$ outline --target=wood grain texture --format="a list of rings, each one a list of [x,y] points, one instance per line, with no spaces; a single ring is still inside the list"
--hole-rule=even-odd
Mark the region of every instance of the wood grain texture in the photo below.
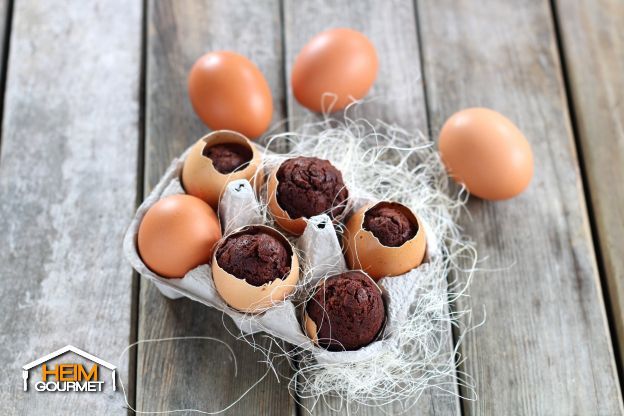
[[[373,122],[378,119],[412,130],[420,129],[427,135],[427,120],[416,27],[413,1],[395,0],[388,2],[380,2],[372,0],[353,2],[343,2],[331,0],[315,1],[297,1],[285,0],[284,19],[287,74],[290,74],[293,62],[299,51],[312,36],[326,29],[336,27],[348,27],[365,33],[375,46],[379,56],[380,67],[377,79],[367,98],[372,99],[357,110],[357,114]],[[411,408],[407,413],[447,415],[459,414],[459,402],[456,397],[439,389],[432,388],[425,391],[415,407]],[[399,404],[379,408],[341,405],[337,399],[320,400],[314,408],[313,414],[336,414],[331,410],[341,408],[341,414],[354,413],[365,415],[382,413],[393,414],[404,411]],[[288,113],[291,121],[290,129],[295,129],[312,114],[298,104],[289,89],[287,100]],[[440,382],[447,389],[457,389],[451,379]],[[308,408],[312,406],[312,401],[307,400],[302,404]],[[288,84],[290,89],[290,79],[288,75]]]
[[[617,338],[619,342],[620,362],[624,362],[624,259],[622,252],[624,245],[624,187],[619,185],[624,175],[624,2],[617,0],[604,0],[598,1],[574,0],[557,3],[556,11],[562,40],[563,52],[574,110],[576,128],[581,148],[581,153],[590,196],[607,285]]]
[[[117,414],[126,412],[123,395],[110,389],[110,381],[105,386],[105,394],[55,394],[35,392],[32,384],[29,392],[21,391],[21,366],[69,343],[117,365],[122,375],[128,372],[128,360],[118,361],[119,355],[129,342],[131,329],[132,271],[121,255],[121,239],[135,207],[137,186],[136,179],[138,139],[141,4],[124,0],[47,2],[24,0],[15,3],[4,111],[0,174],[0,362],[3,373],[0,399],[3,414],[55,414]],[[42,379],[38,368],[30,380]],[[108,370],[102,380],[109,381]]]
[[[274,100],[274,122],[283,118],[283,89],[280,10],[278,1],[259,2],[248,0],[236,3],[217,1],[159,1],[148,2],[145,171],[145,194],[155,185],[171,160],[208,131],[192,110],[187,94],[187,74],[195,60],[207,51],[230,49],[239,52],[256,63],[269,82]],[[213,341],[186,341],[140,345],[138,349],[137,366],[137,408],[144,411],[194,408],[206,411],[219,411],[232,403],[266,373],[268,367],[259,361],[264,357],[245,343],[234,339],[224,327],[223,322],[234,332],[232,321],[215,310],[187,299],[172,301],[163,297],[151,283],[143,279],[141,283],[139,318],[139,340],[177,336],[211,336],[223,340],[234,350],[238,363],[238,377],[234,376],[233,359],[226,347]],[[278,383],[271,372],[264,380],[224,414],[262,414],[281,415],[294,414],[295,408],[285,383]],[[288,376],[290,368],[284,365],[278,368]]]
[[[459,306],[473,308],[473,323],[482,321],[487,310],[486,323],[467,337],[461,353],[466,357],[465,370],[476,379],[479,401],[464,403],[465,414],[484,414],[613,415],[622,413],[622,404],[598,277],[564,91],[549,4],[544,1],[522,1],[502,2],[487,0],[464,2],[445,0],[436,2],[418,1],[428,104],[434,138],[446,118],[456,111],[471,106],[486,106],[504,113],[519,126],[531,143],[535,159],[535,175],[528,190],[513,200],[493,203],[471,198],[468,207],[472,218],[465,217],[463,223],[467,234],[476,240],[483,262],[480,266],[492,271],[479,273],[473,280],[469,299],[462,300]]]

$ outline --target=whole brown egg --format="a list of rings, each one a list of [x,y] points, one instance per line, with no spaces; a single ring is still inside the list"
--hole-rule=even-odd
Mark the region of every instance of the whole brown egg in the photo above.
[[[221,237],[221,231],[218,219],[214,211],[209,205],[198,198],[188,195],[171,195],[160,200],[150,207],[143,218],[139,227],[137,245],[140,256],[149,269],[161,276],[168,278],[181,278],[189,271],[198,266],[210,262],[215,244]]]
[[[294,62],[291,81],[294,95],[298,102],[312,111],[337,111],[343,109],[352,102],[363,98],[368,92],[375,80],[378,68],[378,59],[374,46],[365,35],[355,30],[344,28],[337,28],[322,32],[313,37],[303,48]]]
[[[188,89],[191,102],[196,113],[208,127],[214,130],[233,130],[251,138],[256,138],[266,131],[271,121],[273,109],[271,92],[268,83],[258,68],[244,56],[228,51],[219,51],[205,54],[196,61],[190,72],[188,80]]]
[[[439,150],[443,161],[452,178],[466,187],[471,194],[487,200],[501,200],[513,197],[522,192],[529,184],[533,175],[533,157],[530,144],[520,130],[507,118],[498,112],[485,108],[469,108],[453,114],[443,125],[439,138]]]

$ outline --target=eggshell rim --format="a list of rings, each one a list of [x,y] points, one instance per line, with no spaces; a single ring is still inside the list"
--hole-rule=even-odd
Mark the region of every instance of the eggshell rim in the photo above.
[[[377,289],[379,290],[384,308],[384,320],[379,330],[373,339],[367,344],[362,346],[355,350],[343,350],[346,351],[356,351],[382,339],[383,339],[384,333],[388,318],[387,313],[387,303],[384,297],[384,291],[377,281],[365,271],[360,269],[348,270],[344,272],[331,275],[320,280],[314,286],[310,291],[313,295],[307,299],[303,307],[302,327],[305,335],[318,347],[324,350],[330,351],[318,344],[318,325],[311,319],[307,313],[307,304],[312,298],[318,289],[320,285],[324,283],[327,279],[349,272],[359,272],[368,277]],[[310,335],[308,325],[312,326],[311,330],[314,330],[314,335]]]
[[[356,236],[361,233],[372,239],[380,245],[384,250],[393,251],[403,249],[406,244],[415,244],[421,237],[424,241],[424,253],[418,264],[407,271],[418,267],[422,264],[426,255],[427,245],[425,230],[421,221],[414,211],[404,204],[395,201],[381,200],[374,203],[369,203],[352,214],[345,226],[345,231],[343,234],[343,243],[345,252],[345,256],[348,264],[350,267],[349,254],[349,248],[350,240],[355,240]],[[363,225],[366,213],[373,208],[382,203],[397,205],[408,211],[416,221],[418,226],[418,231],[411,239],[407,240],[401,245],[396,247],[384,245],[370,230],[366,230]],[[353,216],[361,214],[361,220],[357,226],[358,230],[351,238],[351,233],[349,224]],[[387,277],[392,277],[400,275],[406,272],[395,274],[384,274],[379,276],[378,280]],[[361,262],[358,260],[354,266],[362,266]],[[370,269],[365,273],[370,274]]]
[[[307,225],[307,217],[299,217],[294,219],[282,208],[277,199],[277,189],[279,182],[276,176],[278,170],[281,164],[273,170],[269,176],[267,187],[267,196],[269,211],[279,226],[288,232],[295,235],[302,235]]]
[[[267,197],[269,210],[271,214],[280,227],[284,228],[288,232],[294,235],[301,235],[305,230],[309,218],[305,217],[299,217],[294,219],[289,215],[287,211],[282,208],[277,198],[277,189],[279,182],[276,175],[278,170],[285,161],[283,161],[274,169],[270,173],[267,186]],[[329,216],[333,224],[343,220],[347,216],[349,209],[350,197],[348,189],[345,184],[344,188],[347,189],[347,197],[343,211],[335,218],[330,215]]]
[[[257,301],[256,304],[261,304],[271,296],[275,289],[293,280],[292,290],[281,301],[273,302],[268,306],[263,306],[238,308],[234,306],[227,300],[223,296],[219,290],[215,280],[215,287],[219,295],[229,307],[237,311],[245,313],[261,313],[269,309],[277,303],[285,301],[287,296],[291,294],[296,288],[300,273],[298,256],[291,243],[284,235],[274,228],[261,224],[254,224],[241,227],[222,237],[214,247],[211,266],[213,282],[217,272],[225,279],[233,281],[235,285],[245,288],[254,288],[262,291],[271,289],[268,295]],[[282,241],[287,243],[291,253],[291,270],[285,279],[277,278],[260,286],[255,286],[250,284],[244,279],[239,278],[225,271],[218,263],[216,256],[220,247],[229,237],[243,232],[251,228],[262,228],[279,237]]]
[[[252,141],[247,137],[241,133],[231,130],[224,129],[213,131],[203,136],[195,142],[185,160],[180,173],[180,183],[187,194],[192,195],[187,190],[188,186],[184,182],[184,168],[187,162],[195,150],[195,148],[200,142],[204,142],[198,160],[202,160],[202,168],[207,170],[209,175],[215,175],[223,181],[223,185],[217,197],[217,206],[226,188],[225,185],[230,182],[239,179],[247,179],[251,182],[254,178],[257,182],[262,183],[257,179],[261,176],[258,171],[262,156]],[[219,144],[229,144],[231,143],[240,144],[245,146],[252,151],[252,156],[247,167],[241,170],[237,170],[225,174],[218,171],[214,166],[212,159],[203,155],[203,151],[208,145],[213,146]]]
[[[370,234],[379,244],[385,248],[390,249],[399,249],[417,238],[422,231],[424,234],[424,229],[422,223],[418,217],[410,208],[405,205],[395,201],[382,200],[375,203],[368,204],[352,215],[355,215],[362,212],[362,220],[359,225],[359,229],[365,233]],[[373,232],[364,228],[364,222],[366,213],[378,205],[382,204],[382,203],[394,205],[398,205],[405,210],[416,220],[416,224],[418,227],[417,233],[411,238],[407,240],[399,246],[387,246],[383,244]],[[411,221],[412,225],[415,222]]]

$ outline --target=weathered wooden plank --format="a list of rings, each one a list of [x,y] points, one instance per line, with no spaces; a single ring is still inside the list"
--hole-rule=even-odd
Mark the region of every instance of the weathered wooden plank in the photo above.
[[[374,44],[377,50],[380,64],[378,77],[369,95],[374,100],[363,105],[357,114],[372,121],[379,119],[412,130],[419,129],[427,134],[427,120],[414,9],[413,1],[395,0],[388,2],[380,2],[372,0],[353,2],[339,2],[331,0],[301,2],[285,0],[284,21],[287,74],[290,74],[295,57],[308,40],[318,32],[334,27],[347,27],[364,32]],[[430,388],[425,392],[411,412],[422,414],[459,414],[459,400],[452,395],[439,389]],[[311,113],[298,104],[289,89],[287,101],[292,130],[298,127]],[[399,404],[379,408],[359,406],[357,414],[399,413],[403,410]],[[314,409],[314,414],[330,414],[341,405],[337,400],[329,399],[325,401],[319,401]],[[342,413],[355,412],[355,407],[349,408],[343,403]],[[309,408],[313,402],[305,400],[303,405]],[[449,386],[453,386],[453,381],[448,379]]]
[[[445,1],[418,2],[428,103],[432,129],[436,136],[447,117],[457,110],[474,105],[486,106],[498,110],[516,122],[532,144],[535,160],[535,176],[529,189],[514,200],[492,203],[472,198],[468,206],[471,216],[463,220],[466,232],[477,242],[481,257],[487,260],[480,266],[493,271],[480,273],[473,281],[469,299],[461,299],[458,306],[473,308],[473,323],[481,321],[487,311],[486,324],[468,336],[462,350],[466,371],[475,378],[479,401],[463,403],[467,414],[620,414],[623,409],[587,218],[549,5],[546,1],[525,1],[502,2],[491,0],[465,2]]]
[[[194,113],[187,95],[186,84],[187,74],[195,60],[207,51],[229,49],[239,52],[253,60],[265,74],[274,96],[274,122],[283,119],[283,87],[279,1],[258,2],[247,0],[234,5],[230,2],[212,1],[181,2],[177,1],[149,1],[148,6],[148,25],[147,50],[145,192],[149,192],[172,159],[208,131]],[[230,318],[224,318],[221,313],[190,300],[171,301],[164,298],[151,283],[141,280],[139,319],[139,339],[200,335],[222,339],[232,347],[238,362],[238,377],[234,377],[232,357],[225,346],[211,341],[187,341],[141,345],[138,350],[137,365],[137,408],[144,411],[194,408],[206,411],[219,411],[235,401],[267,371],[266,364],[257,362],[264,357],[242,341],[237,341],[224,329],[222,320],[231,325]],[[295,408],[285,383],[278,383],[271,372],[266,378],[225,414],[293,414]],[[290,368],[280,366],[280,370],[288,375]]]
[[[79,394],[56,394],[21,391],[20,367],[67,344],[72,344],[119,366],[121,374],[128,374],[128,361],[117,362],[117,358],[131,340],[132,271],[121,255],[120,241],[135,207],[137,187],[136,176],[138,140],[138,98],[140,71],[141,4],[124,0],[58,3],[23,0],[15,3],[4,111],[0,172],[0,361],[6,375],[0,394],[3,414],[116,414],[126,412],[122,394],[111,394],[108,384],[105,393]]]
[[[557,3],[556,12],[561,35],[564,60],[567,72],[575,118],[574,122],[581,147],[580,152],[584,166],[598,238],[616,334],[619,345],[620,362],[624,361],[624,258],[621,254],[624,242],[624,187],[617,185],[618,180],[624,177],[624,69],[624,2],[604,0],[598,1],[575,0]]]
[[[7,45],[10,38],[10,27],[12,14],[11,12],[12,0],[0,0],[0,80],[4,79],[7,63],[5,59]],[[4,102],[0,101],[0,112]],[[2,95],[5,93],[2,90]]]

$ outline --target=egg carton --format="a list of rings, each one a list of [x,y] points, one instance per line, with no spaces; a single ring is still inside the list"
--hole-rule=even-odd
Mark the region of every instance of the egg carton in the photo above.
[[[243,333],[250,334],[264,332],[312,353],[318,362],[328,364],[353,363],[373,358],[382,353],[393,341],[391,334],[408,319],[410,307],[427,288],[427,277],[431,261],[442,254],[435,235],[429,232],[427,224],[422,222],[427,240],[427,247],[424,261],[420,266],[402,275],[384,278],[378,280],[386,305],[386,321],[383,333],[377,340],[355,351],[328,351],[316,345],[305,335],[300,318],[301,312],[290,297],[259,314],[246,314],[229,307],[217,292],[212,278],[210,265],[201,265],[188,272],[182,279],[171,279],[160,276],[149,269],[142,260],[137,250],[137,237],[140,224],[148,209],[160,199],[172,195],[185,193],[180,181],[181,171],[190,148],[179,158],[174,159],[158,183],[137,210],[124,237],[123,249],[126,258],[138,273],[153,282],[163,295],[171,299],[186,297],[218,310],[229,316]],[[348,270],[336,231],[329,217],[324,214],[310,218],[303,234],[293,240],[301,256],[300,261],[303,268],[312,271],[306,274],[307,282],[298,282],[307,290],[320,279]],[[219,214],[224,236],[241,227],[264,223],[261,206],[251,185],[247,180],[234,180],[227,185],[219,203]],[[353,203],[354,208],[360,207],[369,201],[356,199]],[[268,155],[259,145],[261,151]]]

